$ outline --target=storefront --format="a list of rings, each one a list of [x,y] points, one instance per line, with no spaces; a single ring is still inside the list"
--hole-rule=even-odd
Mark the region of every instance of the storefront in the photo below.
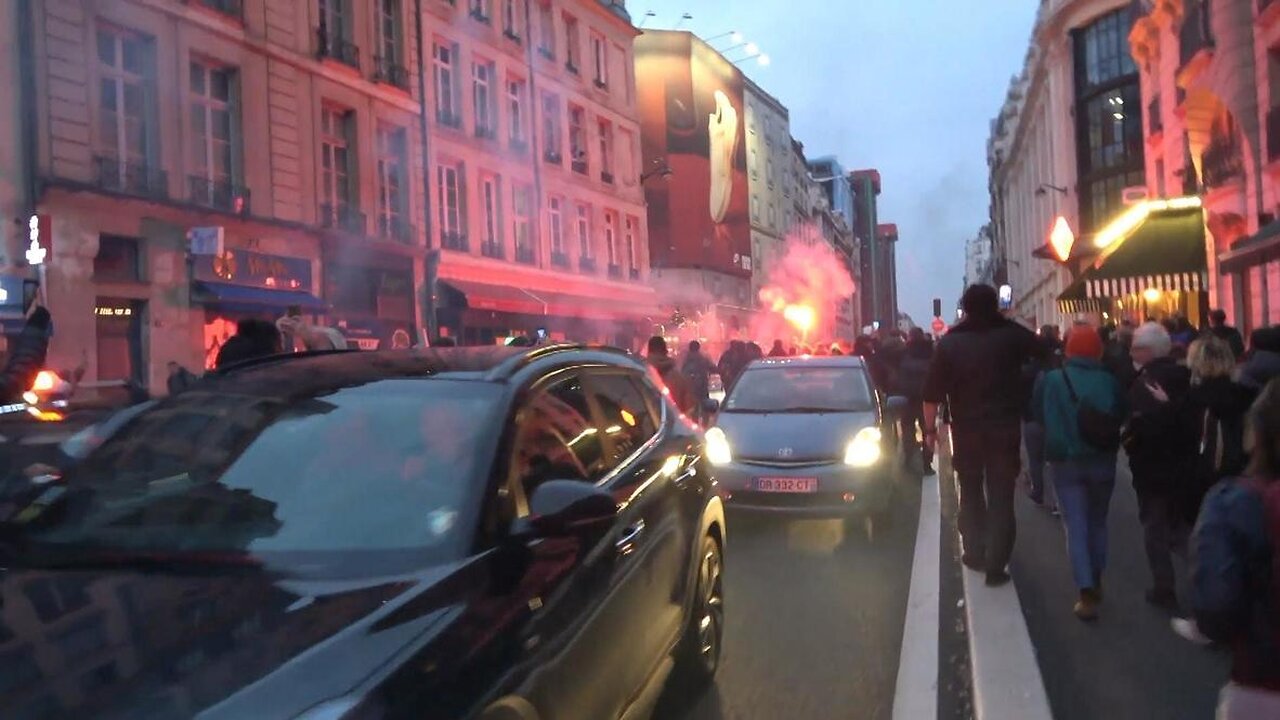
[[[25,313],[27,298],[33,296],[37,289],[36,283],[20,275],[0,275],[0,363],[7,359],[11,343],[22,331],[26,324]]]
[[[330,324],[340,330],[347,338],[352,347],[369,350],[412,346],[418,339],[415,310],[416,298],[413,259],[409,256],[379,251],[362,245],[331,243],[326,246],[324,293],[331,306]]]
[[[204,308],[203,344],[205,368],[211,368],[224,342],[235,334],[236,323],[248,317],[273,321],[292,311],[297,311],[314,322],[322,320],[328,312],[327,304],[312,293],[312,262],[306,259],[264,253],[236,248],[227,248],[221,255],[196,256],[193,261],[193,302]]]
[[[1237,324],[1242,332],[1248,333],[1255,329],[1280,322],[1280,302],[1272,302],[1272,293],[1280,291],[1280,221],[1273,221],[1260,229],[1256,234],[1238,241],[1227,251],[1218,256],[1218,269],[1221,274],[1232,279],[1233,299]]]

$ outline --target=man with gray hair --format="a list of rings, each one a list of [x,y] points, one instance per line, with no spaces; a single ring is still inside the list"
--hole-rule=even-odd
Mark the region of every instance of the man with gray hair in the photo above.
[[[1147,322],[1134,331],[1130,353],[1137,372],[1128,392],[1128,415],[1123,435],[1139,507],[1139,515],[1144,531],[1144,543],[1152,578],[1152,586],[1147,595],[1148,602],[1171,612],[1178,611],[1172,553],[1185,542],[1189,529],[1178,511],[1177,499],[1182,486],[1191,481],[1197,447],[1194,411],[1187,399],[1191,380],[1190,371],[1171,358],[1172,340],[1165,328],[1154,322]]]

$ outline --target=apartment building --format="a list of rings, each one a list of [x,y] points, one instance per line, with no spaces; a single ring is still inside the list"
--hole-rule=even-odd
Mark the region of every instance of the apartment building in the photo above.
[[[744,75],[743,94],[745,110],[745,140],[747,156],[753,274],[752,279],[752,302],[756,299],[762,286],[767,280],[768,268],[777,263],[784,253],[786,236],[792,230],[793,216],[789,206],[792,192],[792,179],[788,171],[791,138],[788,109]]]

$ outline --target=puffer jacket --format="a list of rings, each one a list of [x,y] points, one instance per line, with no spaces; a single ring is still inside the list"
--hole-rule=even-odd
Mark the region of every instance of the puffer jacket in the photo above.
[[[1043,424],[1045,431],[1045,457],[1049,462],[1114,455],[1115,451],[1102,450],[1088,444],[1080,435],[1077,404],[1073,401],[1064,378],[1064,372],[1069,372],[1071,384],[1081,403],[1087,403],[1097,410],[1118,416],[1123,414],[1123,397],[1118,383],[1101,362],[1086,358],[1071,358],[1066,360],[1063,368],[1042,374],[1035,384],[1032,402],[1033,418]]]

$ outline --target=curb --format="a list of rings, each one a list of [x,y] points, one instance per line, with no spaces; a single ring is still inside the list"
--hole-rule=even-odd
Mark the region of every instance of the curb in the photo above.
[[[1052,715],[1038,661],[1030,639],[1019,598],[1012,582],[997,588],[986,587],[982,573],[965,568],[963,572],[974,702],[975,720],[1052,720]]]

